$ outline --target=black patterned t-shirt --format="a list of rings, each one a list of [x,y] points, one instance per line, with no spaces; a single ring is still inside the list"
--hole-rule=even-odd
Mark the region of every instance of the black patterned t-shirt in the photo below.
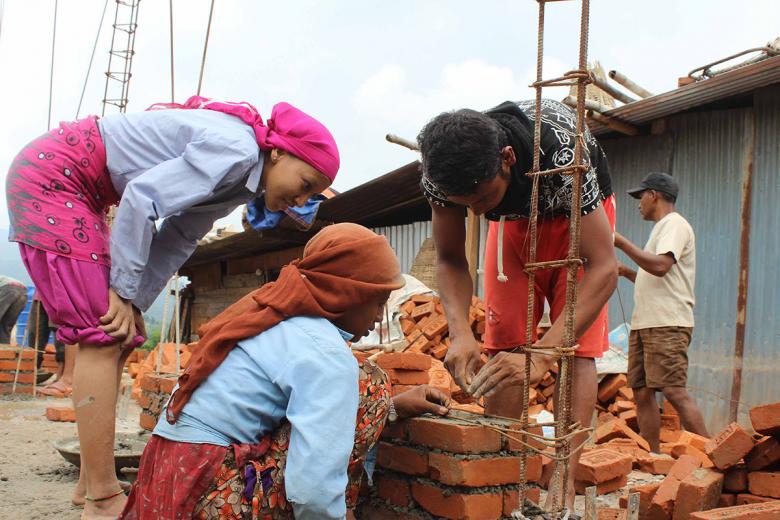
[[[532,166],[533,131],[535,115],[535,100],[515,103],[521,111],[511,108],[527,131],[528,137],[521,150],[515,150],[517,162],[511,169],[510,184],[504,197],[499,205],[486,213],[487,220],[498,220],[502,216],[509,220],[530,217],[530,203],[531,181],[526,175]],[[573,109],[559,102],[545,99],[542,103],[541,148],[541,171],[569,166],[573,163],[576,132],[576,114]],[[585,215],[595,210],[601,202],[612,194],[611,184],[606,156],[591,132],[586,127],[585,138],[590,168],[582,178],[580,196],[581,214]],[[573,176],[557,175],[539,177],[539,216],[570,215],[573,186]],[[458,205],[447,200],[447,195],[423,175],[421,185],[423,192],[430,203],[444,207],[453,207]],[[488,116],[507,108],[508,102],[486,112]]]

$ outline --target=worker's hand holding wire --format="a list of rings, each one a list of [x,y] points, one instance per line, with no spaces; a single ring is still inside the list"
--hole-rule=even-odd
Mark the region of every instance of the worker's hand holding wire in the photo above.
[[[136,330],[134,313],[132,302],[121,297],[111,287],[109,290],[109,308],[105,315],[100,318],[102,324],[100,327],[105,333],[117,339],[123,346],[127,346],[132,342]]]
[[[480,356],[481,352],[480,348],[473,336],[469,335],[461,335],[454,338],[445,358],[444,363],[456,383],[465,392],[471,384],[475,375],[483,363]]]
[[[421,385],[398,395],[393,398],[394,405],[399,418],[413,417],[428,413],[439,415],[447,415],[451,402],[449,397],[441,391],[427,385]]]

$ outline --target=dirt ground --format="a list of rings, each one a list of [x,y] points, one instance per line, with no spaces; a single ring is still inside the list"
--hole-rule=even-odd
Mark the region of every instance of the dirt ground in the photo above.
[[[81,509],[71,505],[70,497],[78,479],[78,469],[63,458],[53,447],[54,440],[76,436],[76,427],[74,423],[51,422],[44,417],[46,406],[72,406],[70,399],[41,397],[34,399],[28,395],[0,396],[0,519],[75,520],[80,519]],[[120,401],[117,432],[138,433],[140,409],[131,398],[124,402]]]

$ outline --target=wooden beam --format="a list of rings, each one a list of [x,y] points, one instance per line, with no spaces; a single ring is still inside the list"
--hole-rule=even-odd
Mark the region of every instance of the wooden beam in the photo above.
[[[259,270],[267,270],[278,269],[288,264],[293,260],[303,255],[303,246],[294,247],[282,250],[263,253],[246,257],[226,260],[227,266],[227,275],[232,275],[250,273],[255,273]]]

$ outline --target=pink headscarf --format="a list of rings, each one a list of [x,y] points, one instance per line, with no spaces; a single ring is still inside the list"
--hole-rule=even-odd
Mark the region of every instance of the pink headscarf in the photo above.
[[[182,109],[209,109],[235,116],[253,127],[258,145],[263,150],[278,148],[298,157],[328,177],[332,182],[335,178],[340,164],[338,148],[332,135],[327,128],[314,118],[285,102],[280,102],[273,107],[271,117],[264,123],[262,117],[254,106],[246,102],[227,102],[214,100],[200,96],[192,96],[184,104],[170,103],[159,103],[151,106],[148,110],[177,108]]]

